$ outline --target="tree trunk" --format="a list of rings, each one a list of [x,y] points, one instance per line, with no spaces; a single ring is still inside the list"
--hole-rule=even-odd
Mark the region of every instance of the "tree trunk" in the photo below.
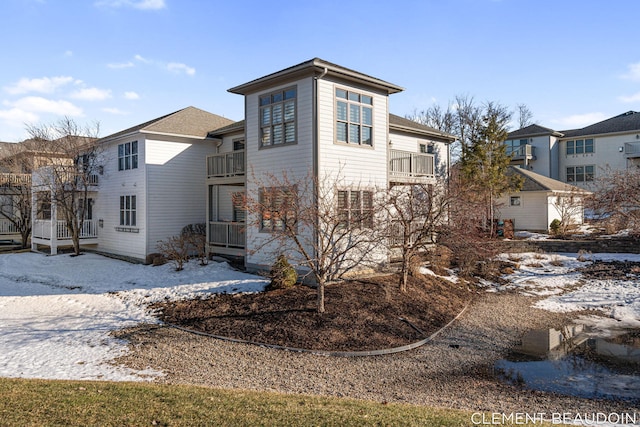
[[[411,257],[409,254],[406,254],[402,262],[402,276],[400,284],[400,291],[403,292],[407,292],[407,284],[409,272],[409,261]]]
[[[30,233],[31,235],[31,230],[29,229],[22,229],[21,232],[21,249],[25,249],[28,248],[28,240]]]
[[[325,311],[325,285],[324,281],[319,281],[317,285],[317,312],[320,313],[324,313]]]

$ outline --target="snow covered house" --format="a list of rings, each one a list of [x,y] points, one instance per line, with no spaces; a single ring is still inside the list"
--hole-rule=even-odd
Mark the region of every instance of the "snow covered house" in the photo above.
[[[414,182],[435,182],[436,173],[447,173],[449,165],[449,145],[455,137],[389,113],[389,96],[404,90],[397,85],[314,57],[310,60],[231,88],[229,92],[244,96],[246,116],[244,120],[210,132],[209,136],[221,139],[216,152],[207,157],[207,240],[211,252],[245,257],[247,268],[261,269],[272,264],[274,258],[261,245],[267,234],[278,232],[278,224],[265,216],[259,228],[246,222],[246,214],[235,200],[245,192],[262,192],[261,177],[284,172],[295,179],[311,176],[321,183],[328,179],[340,179],[341,189],[336,197],[343,197],[346,215],[370,209],[373,189]]]
[[[523,168],[510,166],[506,175],[519,175],[523,180],[523,185],[521,190],[517,192],[504,194],[497,201],[500,220],[513,219],[513,226],[515,231],[524,230],[531,231],[548,232],[551,222],[555,219],[577,225],[583,224],[584,218],[584,200],[590,193],[583,189],[548,177]]]
[[[215,151],[218,141],[209,137],[209,132],[233,122],[228,119],[193,107],[189,107],[99,139],[100,171],[90,180],[83,228],[81,232],[81,245],[102,252],[140,260],[144,260],[149,253],[157,252],[157,241],[179,234],[184,225],[205,222],[205,179],[204,160],[208,154]],[[41,206],[33,211],[32,249],[37,251],[40,246],[48,247],[52,253],[56,253],[58,247],[70,245],[70,234],[56,208],[53,197],[48,196],[46,191],[34,184],[34,206]]]
[[[512,164],[522,167],[539,174],[584,188],[589,189],[599,176],[608,169],[619,170],[640,166],[640,112],[629,111],[619,115],[579,129],[558,131],[535,124],[510,132],[505,142],[508,153],[513,153]]]

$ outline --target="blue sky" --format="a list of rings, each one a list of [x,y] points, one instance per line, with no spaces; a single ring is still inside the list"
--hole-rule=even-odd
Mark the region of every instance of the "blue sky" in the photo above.
[[[66,115],[81,123],[100,122],[101,137],[191,105],[238,121],[243,118],[243,97],[226,92],[228,88],[316,57],[404,86],[405,91],[390,98],[391,112],[403,116],[437,103],[444,106],[457,95],[467,94],[479,102],[495,101],[512,108],[523,102],[533,111],[535,122],[559,130],[581,127],[630,110],[640,110],[640,50],[637,19],[640,14],[640,2],[633,0],[602,1],[484,0],[361,1],[357,0],[290,1],[148,0],[2,0],[0,5],[2,49],[0,72],[0,141],[17,141],[26,137],[25,124],[49,124]]]

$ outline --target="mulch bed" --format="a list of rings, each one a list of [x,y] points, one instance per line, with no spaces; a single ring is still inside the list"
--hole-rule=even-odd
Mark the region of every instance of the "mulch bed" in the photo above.
[[[383,349],[401,346],[423,339],[446,324],[460,312],[471,298],[473,294],[466,285],[455,284],[439,278],[428,276],[418,278],[410,277],[407,293],[400,292],[398,276],[392,275],[348,281],[325,286],[325,314],[316,313],[316,289],[298,284],[290,289],[248,294],[219,294],[203,299],[161,303],[153,307],[160,310],[160,317],[163,321],[201,332],[233,338],[297,348],[332,351],[357,351]],[[420,329],[421,333],[399,318],[404,318]]]

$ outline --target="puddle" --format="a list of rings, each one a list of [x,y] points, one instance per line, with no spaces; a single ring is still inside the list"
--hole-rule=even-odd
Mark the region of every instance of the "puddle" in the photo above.
[[[512,354],[496,363],[495,368],[502,379],[527,388],[587,398],[603,398],[640,401],[640,330],[622,331],[614,337],[599,336],[593,331],[582,325],[569,325],[559,330],[555,329],[533,330],[524,335],[521,342],[513,348]]]

